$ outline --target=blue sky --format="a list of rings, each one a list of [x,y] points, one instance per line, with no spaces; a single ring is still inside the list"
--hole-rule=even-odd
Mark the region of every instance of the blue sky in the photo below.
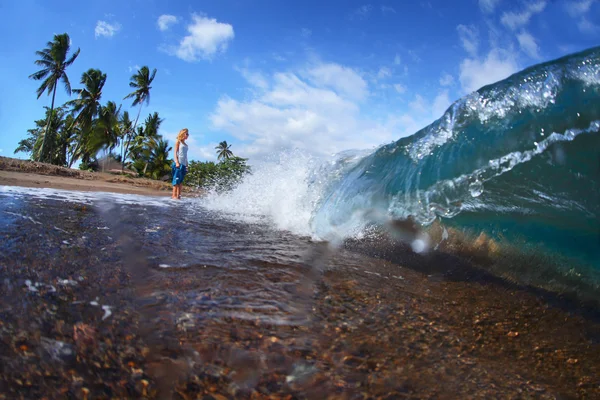
[[[108,75],[102,101],[114,100],[128,108],[129,78],[140,65],[158,69],[149,106],[143,109],[142,118],[155,110],[165,119],[160,133],[172,141],[182,126],[191,129],[190,152],[194,160],[214,160],[216,143],[227,139],[235,154],[255,160],[286,148],[299,148],[314,153],[329,154],[351,148],[371,148],[411,134],[439,117],[450,103],[477,88],[501,79],[528,66],[600,44],[600,0],[464,0],[392,1],[378,2],[323,0],[318,1],[246,0],[183,1],[131,0],[92,2],[57,0],[18,0],[0,4],[0,32],[7,40],[0,42],[0,155],[14,157],[13,151],[36,119],[40,119],[51,98],[44,94],[38,101],[35,91],[40,83],[27,78],[37,70],[34,51],[42,49],[54,34],[66,32],[82,53],[67,72],[73,88],[79,87],[80,74],[90,68],[99,68]],[[69,100],[63,89],[58,87],[57,105]]]

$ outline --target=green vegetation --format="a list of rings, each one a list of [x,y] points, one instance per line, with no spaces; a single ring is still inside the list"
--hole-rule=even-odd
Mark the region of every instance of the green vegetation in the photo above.
[[[207,162],[203,162],[191,161],[188,166],[188,173],[184,182],[187,185],[200,188],[209,189],[214,189],[218,191],[222,191],[229,190],[237,184],[243,176],[251,172],[251,168],[246,164],[247,159],[231,155],[228,159],[222,159],[218,164],[211,161]]]
[[[80,81],[81,88],[72,89],[66,70],[78,57],[80,48],[69,56],[70,46],[69,34],[55,35],[44,50],[35,52],[39,59],[34,62],[43,69],[29,75],[31,79],[42,81],[37,93],[38,100],[43,93],[52,94],[51,108],[44,107],[46,111],[43,119],[36,120],[34,129],[29,129],[27,137],[19,142],[15,152],[29,153],[32,160],[70,167],[79,160],[81,169],[100,170],[99,158],[119,163],[123,173],[126,168],[140,176],[155,179],[166,179],[170,178],[172,159],[172,146],[158,133],[163,120],[157,112],[149,114],[143,123],[138,124],[144,103],[149,105],[151,86],[158,70],[142,66],[130,79],[129,86],[134,90],[123,99],[133,99],[132,107],[140,106],[134,122],[127,111],[121,111],[122,106],[113,101],[102,102],[102,92],[107,80],[107,75],[98,69],[91,68],[82,74]],[[235,156],[225,140],[216,147],[219,163],[191,161],[186,182],[190,186],[223,190],[230,189],[245,174],[250,172],[245,159]],[[63,83],[66,93],[70,96],[73,92],[77,97],[55,108],[55,96],[59,80]]]

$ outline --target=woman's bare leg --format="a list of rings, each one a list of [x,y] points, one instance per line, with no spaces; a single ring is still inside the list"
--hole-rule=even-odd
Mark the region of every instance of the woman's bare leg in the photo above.
[[[177,199],[177,185],[173,185],[172,199]]]

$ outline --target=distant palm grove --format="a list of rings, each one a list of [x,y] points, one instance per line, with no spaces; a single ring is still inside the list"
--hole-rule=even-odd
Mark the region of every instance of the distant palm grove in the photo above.
[[[37,90],[38,99],[45,93],[52,96],[50,108],[45,107],[45,117],[36,121],[34,129],[29,129],[27,138],[20,141],[15,153],[21,152],[30,153],[31,160],[69,167],[78,161],[80,169],[98,171],[108,164],[113,171],[116,164],[120,167],[120,171],[152,179],[168,179],[171,172],[171,146],[158,132],[163,120],[156,111],[140,121],[143,106],[150,104],[150,93],[157,71],[144,66],[131,76],[129,85],[133,91],[123,98],[132,100],[132,107],[138,107],[134,120],[127,111],[121,111],[121,106],[112,101],[101,104],[102,91],[108,76],[98,69],[91,68],[82,74],[80,81],[82,88],[72,89],[66,69],[75,62],[80,52],[80,48],[70,53],[70,39],[67,33],[54,35],[53,41],[47,43],[47,47],[35,53],[38,58],[34,63],[42,69],[28,76],[42,83]],[[244,159],[233,155],[227,142],[223,141],[215,148],[219,163],[190,161],[187,184],[200,187],[229,188],[245,174],[251,171]],[[77,97],[59,106],[55,106],[56,91],[61,84],[68,95],[75,93]]]

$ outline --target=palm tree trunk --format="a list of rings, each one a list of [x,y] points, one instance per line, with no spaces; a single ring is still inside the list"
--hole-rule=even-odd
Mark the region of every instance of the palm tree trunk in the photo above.
[[[46,162],[46,156],[48,144],[48,134],[50,123],[52,117],[56,91],[57,87],[55,83],[54,87],[51,105],[49,116],[48,115],[46,126],[44,137],[41,150],[37,161],[44,162]]]
[[[122,174],[124,170],[125,159],[129,145],[130,145],[130,139],[128,136],[128,139],[126,143],[125,149],[122,160]],[[135,131],[139,117],[140,116],[143,104],[144,103],[140,103],[140,107],[137,114],[136,119],[133,126],[133,132],[135,132]]]
[[[80,144],[81,146],[81,141],[79,141],[76,146],[75,149],[72,154],[71,159],[68,166],[70,169],[73,163],[76,159],[76,154],[79,150]]]

